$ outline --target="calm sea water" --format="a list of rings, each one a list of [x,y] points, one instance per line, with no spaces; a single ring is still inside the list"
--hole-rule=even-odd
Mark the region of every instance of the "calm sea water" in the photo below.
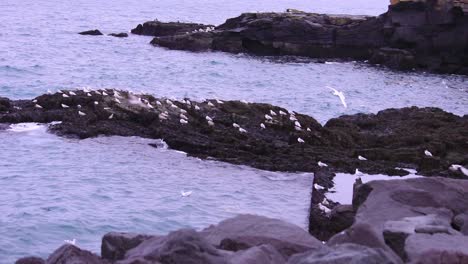
[[[402,73],[354,62],[318,64],[305,59],[292,62],[270,58],[257,58],[241,54],[235,55],[215,52],[193,53],[156,48],[149,45],[150,37],[137,36],[121,39],[105,36],[97,37],[77,35],[79,31],[97,28],[105,33],[126,32],[140,23],[157,18],[162,21],[190,21],[216,24],[247,11],[282,11],[288,8],[325,13],[344,13],[376,15],[386,10],[387,1],[381,0],[254,1],[250,0],[227,1],[213,0],[188,1],[182,0],[139,1],[123,0],[79,0],[75,1],[1,0],[0,8],[0,96],[15,98],[32,98],[50,89],[86,87],[99,88],[116,88],[147,92],[158,96],[202,98],[239,99],[271,103],[312,115],[321,122],[340,115],[361,112],[372,113],[389,107],[420,106],[436,106],[459,115],[468,114],[468,79],[462,76],[438,75],[420,72]],[[31,254],[45,256],[67,239],[76,238],[79,246],[98,253],[101,235],[109,231],[163,233],[182,227],[200,228],[241,212],[257,213],[284,219],[305,227],[312,176],[308,174],[269,173],[245,167],[188,158],[182,153],[148,147],[149,140],[116,137],[91,139],[79,141],[60,138],[47,133],[44,127],[31,126],[29,131],[0,131],[0,252],[0,263],[12,263],[15,258]],[[338,98],[332,95],[326,85],[345,92],[348,109],[343,108]],[[192,197],[181,197],[180,190],[193,190]]]

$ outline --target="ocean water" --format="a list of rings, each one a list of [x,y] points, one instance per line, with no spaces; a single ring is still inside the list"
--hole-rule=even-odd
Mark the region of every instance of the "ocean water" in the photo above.
[[[291,8],[314,12],[376,15],[386,11],[388,1],[380,0],[299,0],[295,1],[247,0],[231,1],[209,0],[192,1],[178,0],[143,1],[119,0],[114,1],[94,0],[60,1],[56,0],[1,0],[0,8],[0,96],[21,99],[33,98],[50,89],[71,89],[81,87],[122,89],[147,92],[156,96],[203,98],[238,99],[275,104],[313,116],[322,123],[333,117],[361,112],[373,113],[386,108],[412,106],[436,106],[459,115],[468,114],[468,78],[463,76],[430,74],[419,71],[399,72],[358,62],[329,62],[321,65],[305,58],[291,60],[214,52],[198,53],[166,50],[149,45],[150,37],[132,35],[128,38],[81,36],[77,32],[98,28],[104,33],[127,32],[138,24],[156,18],[161,21],[185,21],[218,24],[243,12],[280,11]],[[108,231],[163,233],[182,227],[202,228],[238,213],[255,213],[287,220],[305,228],[312,175],[299,173],[273,173],[218,162],[196,160],[176,151],[151,148],[147,139],[114,137],[89,139],[80,141],[57,137],[46,132],[46,126],[28,125],[0,131],[0,219],[0,263],[12,263],[16,258],[31,254],[46,257],[66,239],[76,238],[80,247],[99,253],[100,238]],[[349,107],[345,109],[326,86],[333,87],[344,92]],[[193,190],[190,197],[180,196],[182,190]]]

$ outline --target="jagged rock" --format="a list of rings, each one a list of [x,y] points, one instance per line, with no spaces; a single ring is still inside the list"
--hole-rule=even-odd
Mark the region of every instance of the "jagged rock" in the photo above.
[[[355,244],[341,244],[330,247],[326,247],[308,252],[295,255],[288,260],[288,264],[339,264],[343,263],[356,264],[360,264],[364,263],[369,264],[395,264],[392,260],[387,257],[386,253],[379,249],[367,247]]]
[[[195,231],[191,229],[182,229],[170,233],[164,237],[157,237],[146,240],[136,247],[132,249],[126,254],[125,259],[118,262],[119,264],[142,263],[152,263],[156,262],[167,263],[175,263],[196,264],[200,263],[211,264],[220,264],[227,263],[227,254],[215,248],[200,235]]]
[[[246,13],[234,18],[228,19],[211,34],[203,35],[181,34],[176,30],[171,34],[161,34],[153,40],[152,44],[169,48],[195,51],[208,50],[216,50],[234,53],[249,53],[259,55],[295,55],[319,58],[336,58],[368,60],[372,63],[377,63],[400,69],[424,68],[438,72],[468,74],[468,54],[466,50],[468,43],[468,17],[461,8],[444,1],[403,1],[390,6],[387,12],[377,17],[364,16],[332,15],[301,12],[271,13]],[[172,23],[148,22],[139,26],[134,31],[141,32],[150,27],[145,24],[154,24],[158,27],[173,27]]]
[[[285,256],[289,256],[295,253],[322,247],[322,243],[318,240],[311,236],[304,230],[295,225],[276,219],[253,215],[240,215],[236,217],[222,221],[217,225],[206,228],[199,233],[213,245],[221,245],[222,248],[231,250],[242,249],[267,243],[274,247]]]
[[[95,29],[96,30],[91,30],[85,31],[78,33],[81,35],[90,35],[94,36],[103,35],[99,30]]]
[[[17,264],[46,264],[45,260],[41,258],[37,257],[26,257],[19,259],[14,263]]]
[[[104,235],[102,239],[101,250],[101,254],[102,258],[114,261],[123,259],[127,251],[136,247],[144,241],[151,238],[154,238],[155,236],[144,235],[140,234],[126,233],[111,232]]]
[[[461,213],[463,214],[458,214],[458,215],[454,217],[453,224],[461,233],[468,236],[468,213]]]
[[[120,38],[124,38],[128,37],[128,34],[126,33],[112,33],[108,35],[111,36]]]
[[[209,27],[215,27],[212,25],[208,25],[193,23],[171,22],[166,23],[157,21],[149,21],[142,24],[140,24],[135,28],[131,30],[131,33],[139,35],[156,36],[165,36],[180,35],[188,33],[191,33],[196,30],[205,29]]]
[[[53,253],[49,256],[46,263],[49,264],[108,264],[108,262],[102,259],[96,255],[88,251],[79,248],[73,245],[69,244],[63,245]]]
[[[425,263],[444,264],[449,264],[468,263],[468,236],[441,234],[415,234],[410,236],[409,236],[406,242],[405,249],[406,254],[410,263],[421,264]]]
[[[276,251],[275,247],[267,244],[266,245],[262,245],[250,248],[246,250],[238,252],[229,257],[228,263],[231,264],[282,264],[286,263],[286,261],[281,254]]]

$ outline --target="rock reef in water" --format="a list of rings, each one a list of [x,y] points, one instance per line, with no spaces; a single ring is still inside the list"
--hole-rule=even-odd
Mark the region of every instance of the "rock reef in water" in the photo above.
[[[197,263],[254,264],[378,263],[438,263],[451,264],[466,263],[468,259],[468,236],[453,223],[459,216],[468,212],[468,205],[465,198],[468,194],[468,181],[436,177],[405,180],[375,181],[359,186],[354,194],[360,202],[352,202],[356,212],[353,224],[338,233],[325,243],[315,238],[299,227],[280,220],[253,215],[240,215],[204,229],[198,232],[191,229],[183,229],[171,232],[167,235],[146,235],[127,233],[108,233],[102,238],[101,257],[72,245],[64,245],[50,255],[47,261],[32,257],[21,259],[16,263],[53,263],[117,263],[122,264],[139,263],[143,264],[156,263]]]
[[[120,38],[124,38],[128,37],[128,34],[126,33],[112,33],[108,35],[111,36]]]
[[[97,29],[93,30],[84,31],[77,34],[84,35],[90,35],[95,36],[104,35]]]
[[[55,134],[85,138],[102,135],[137,136],[164,140],[170,148],[186,152],[190,155],[202,158],[211,158],[235,164],[240,164],[273,171],[295,171],[312,172],[318,169],[318,161],[327,163],[331,171],[353,173],[356,168],[367,173],[382,173],[390,175],[404,175],[408,173],[396,167],[417,169],[420,174],[462,178],[468,178],[462,172],[448,169],[453,164],[468,165],[468,118],[454,115],[435,108],[418,108],[388,109],[375,114],[359,114],[331,119],[323,126],[312,117],[267,104],[251,103],[236,101],[207,100],[203,102],[184,100],[179,101],[109,89],[89,92],[80,90],[39,96],[32,101],[28,100],[11,101],[7,99],[0,99],[0,123],[41,122],[63,121],[50,127]],[[425,150],[429,150],[434,156],[424,155]],[[359,160],[358,155],[364,156],[368,160]]]
[[[183,23],[148,22],[135,28],[132,33],[156,36],[150,43],[171,49],[195,51],[215,50],[234,53],[248,53],[258,55],[293,55],[317,58],[339,58],[359,60],[368,60],[372,63],[386,65],[390,67],[404,70],[418,68],[444,73],[468,74],[468,5],[463,1],[440,1],[402,1],[390,6],[387,12],[377,17],[365,16],[333,15],[309,13],[291,10],[285,13],[245,13],[238,17],[229,19],[223,24],[218,26],[212,31],[192,31],[198,28],[211,28],[211,25],[198,25],[190,27]]]

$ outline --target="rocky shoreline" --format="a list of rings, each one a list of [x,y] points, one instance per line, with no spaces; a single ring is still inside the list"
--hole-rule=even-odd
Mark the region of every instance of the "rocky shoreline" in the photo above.
[[[375,263],[466,263],[468,259],[468,206],[466,199],[468,192],[468,181],[434,177],[405,180],[376,181],[356,186],[352,205],[340,205],[352,207],[355,213],[350,217],[351,224],[345,228],[338,230],[326,241],[320,241],[299,227],[280,220],[252,215],[240,215],[199,231],[188,229],[177,230],[166,235],[149,235],[111,232],[102,237],[101,257],[73,245],[65,244],[49,256],[47,260],[35,257],[29,257],[18,260],[15,264],[52,264],[83,263],[92,264],[115,263],[123,264],[138,263],[187,263],[266,264]],[[334,209],[328,219],[331,224],[341,224],[340,219],[335,217],[339,210]]]
[[[322,59],[336,58],[341,59],[364,60],[374,64],[381,64],[396,69],[407,70],[418,68],[439,73],[468,74],[468,16],[465,9],[453,1],[402,1],[389,6],[389,11],[377,17],[367,16],[333,15],[309,13],[293,10],[283,13],[246,13],[234,18],[228,19],[225,23],[218,26],[187,23],[150,21],[136,27],[131,32],[135,34],[154,36],[151,44],[172,49],[194,51],[206,51],[210,50],[234,53],[247,53],[257,55],[286,55],[303,56]]]
[[[405,260],[423,264],[429,258],[449,258],[447,264],[454,259],[466,260],[467,250],[446,245],[465,243],[468,206],[465,198],[468,193],[468,173],[453,165],[468,167],[468,116],[459,117],[436,108],[416,108],[388,109],[375,114],[357,114],[330,119],[323,127],[312,117],[267,104],[212,99],[198,102],[187,99],[178,100],[109,89],[96,90],[65,90],[39,96],[31,100],[12,100],[0,97],[0,124],[31,122],[47,123],[59,121],[50,126],[50,132],[69,137],[87,138],[102,135],[137,136],[164,140],[170,148],[183,151],[193,156],[239,164],[270,170],[314,172],[308,232],[287,223],[258,216],[242,216],[224,221],[217,227],[211,227],[217,240],[210,240],[205,231],[179,230],[164,236],[109,234],[103,238],[102,258],[71,245],[65,245],[52,254],[47,261],[34,258],[19,260],[18,263],[273,263],[327,263],[331,254],[339,254],[340,261],[352,260],[358,263],[400,263]],[[409,172],[401,168],[412,168],[427,176],[444,176],[392,181],[376,181],[364,184],[355,182],[352,205],[341,205],[324,197],[334,185],[333,178],[337,172],[354,173],[355,169],[372,174],[404,175]],[[434,239],[448,242],[440,244],[434,243]],[[233,223],[225,228],[219,227],[226,223]]]

